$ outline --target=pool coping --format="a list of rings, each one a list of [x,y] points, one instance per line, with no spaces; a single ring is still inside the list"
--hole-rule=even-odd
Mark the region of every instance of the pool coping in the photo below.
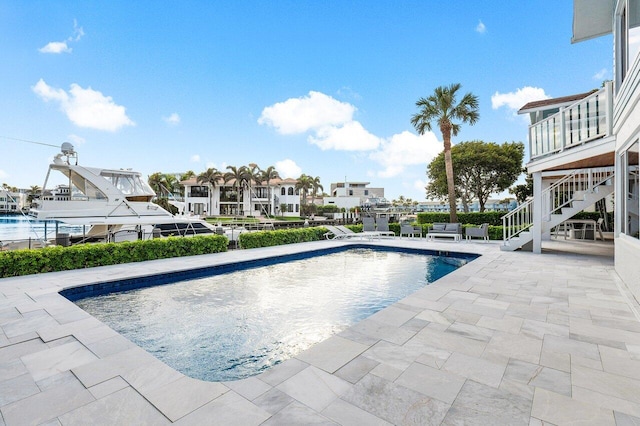
[[[0,371],[0,411],[6,424],[27,424],[54,421],[70,425],[90,418],[98,423],[193,424],[215,421],[231,424],[274,424],[305,419],[347,423],[388,424],[410,418],[426,420],[437,424],[447,416],[453,419],[460,413],[454,406],[468,387],[488,386],[505,394],[498,397],[528,407],[527,423],[533,418],[554,419],[545,411],[548,399],[559,398],[544,385],[529,391],[513,384],[504,389],[498,384],[482,375],[481,370],[502,371],[501,381],[514,360],[564,372],[566,362],[557,353],[551,361],[542,362],[538,340],[520,332],[512,333],[515,344],[534,347],[533,354],[522,353],[515,347],[508,357],[497,352],[495,345],[510,345],[502,334],[512,332],[504,321],[509,303],[497,297],[511,293],[509,278],[517,280],[533,276],[531,265],[521,265],[528,275],[517,274],[517,261],[542,259],[528,253],[501,253],[497,243],[427,242],[423,239],[390,239],[373,241],[324,241],[87,269],[0,280],[0,326],[0,361],[10,362],[10,368]],[[424,288],[266,372],[237,382],[214,383],[190,378],[169,367],[76,306],[57,292],[79,285],[195,268],[350,245],[378,245],[479,254],[478,258]],[[583,281],[595,275],[608,277],[607,293],[618,284],[607,261],[585,272]],[[522,323],[524,314],[538,315],[532,302],[531,312],[509,315],[509,321]],[[596,410],[596,418],[608,419],[613,410]],[[445,332],[454,324],[459,328],[450,336]],[[490,275],[495,273],[500,285],[491,283]],[[628,332],[630,341],[636,342],[635,330]],[[615,308],[622,313],[624,305],[617,303]],[[536,410],[534,395],[540,401]]]

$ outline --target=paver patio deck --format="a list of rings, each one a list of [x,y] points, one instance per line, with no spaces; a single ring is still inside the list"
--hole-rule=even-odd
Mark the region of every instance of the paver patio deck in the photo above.
[[[191,379],[172,369],[57,294],[61,289],[88,283],[353,244],[348,241],[327,241],[98,268],[0,280],[0,425],[137,424],[340,424],[347,425],[420,424],[533,424],[640,424],[640,325],[637,305],[614,272],[612,248],[594,243],[552,243],[542,256],[524,252],[501,252],[497,243],[428,242],[424,239],[389,239],[365,244],[403,246],[437,250],[480,253],[481,257],[380,312],[262,374],[238,382],[212,383]]]

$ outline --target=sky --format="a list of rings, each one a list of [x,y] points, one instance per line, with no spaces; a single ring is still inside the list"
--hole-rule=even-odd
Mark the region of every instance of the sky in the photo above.
[[[453,143],[475,140],[500,143],[516,141],[527,143],[528,120],[516,111],[529,101],[586,92],[612,78],[612,40],[610,35],[571,45],[572,1],[550,0],[507,2],[500,0],[436,0],[140,1],[2,0],[0,10],[0,182],[23,188],[43,185],[48,165],[64,141],[74,144],[81,165],[109,168],[132,168],[147,176],[153,173],[203,172],[211,166],[225,172],[227,167],[255,163],[263,169],[274,165],[282,177],[319,176],[326,193],[334,182],[370,182],[370,187],[383,187],[389,200],[402,196],[418,201],[425,200],[426,166],[443,148],[442,137],[435,122],[432,131],[420,136],[410,123],[418,98],[431,96],[436,87],[461,83],[460,97],[469,92],[479,97],[479,121],[474,125],[463,124]]]

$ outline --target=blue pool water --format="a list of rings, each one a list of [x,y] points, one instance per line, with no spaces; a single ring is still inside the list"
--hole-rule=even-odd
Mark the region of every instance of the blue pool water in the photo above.
[[[132,283],[107,284],[83,290],[71,289],[66,296],[73,300],[91,293],[104,293],[111,289],[139,285],[143,288],[82,298],[75,302],[82,308],[174,368],[191,377],[211,381],[237,380],[257,374],[326,339],[454,270],[465,263],[466,259],[375,249],[358,248],[324,255],[267,265],[151,287],[152,278]],[[159,277],[159,282],[166,282],[167,278]]]

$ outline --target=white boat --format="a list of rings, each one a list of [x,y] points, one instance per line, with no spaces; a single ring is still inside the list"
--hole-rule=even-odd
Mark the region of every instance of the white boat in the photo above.
[[[114,242],[173,235],[183,236],[215,233],[215,228],[197,217],[174,215],[151,201],[157,195],[143,179],[141,173],[128,169],[109,169],[79,166],[77,154],[70,143],[64,143],[49,168],[41,196],[35,199],[29,211],[30,216],[39,220],[53,220],[72,225],[81,225],[88,228],[79,241],[103,240]],[[61,172],[64,182],[49,190],[47,186],[52,177]]]

